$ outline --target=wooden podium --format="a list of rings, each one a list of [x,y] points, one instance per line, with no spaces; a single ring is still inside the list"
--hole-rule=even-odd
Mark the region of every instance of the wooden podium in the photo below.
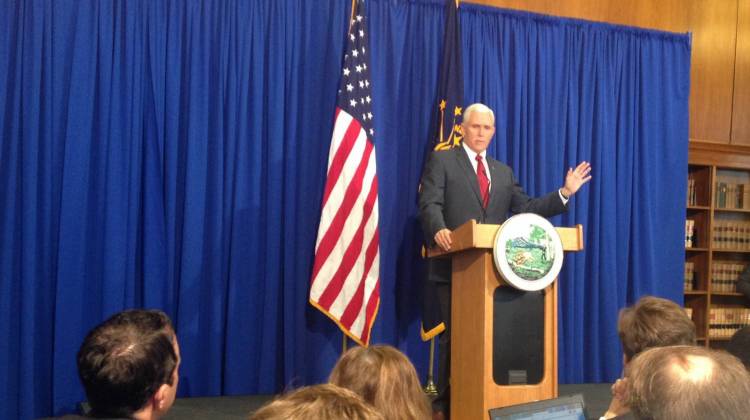
[[[495,236],[501,225],[478,224],[473,219],[453,231],[451,251],[446,252],[436,247],[428,250],[428,257],[451,255],[452,259],[451,347],[450,416],[451,420],[474,420],[487,418],[489,409],[557,397],[558,393],[557,357],[557,280],[544,290],[543,373],[540,383],[519,385],[498,385],[493,378],[493,317],[495,288],[510,287],[500,276],[494,265],[492,251]],[[564,251],[578,251],[583,249],[582,225],[571,228],[556,228],[561,238]]]

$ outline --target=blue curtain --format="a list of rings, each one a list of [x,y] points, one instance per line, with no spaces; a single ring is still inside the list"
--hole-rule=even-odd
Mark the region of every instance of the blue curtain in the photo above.
[[[559,286],[559,374],[562,383],[599,382],[610,381],[621,373],[621,354],[616,329],[618,310],[646,294],[660,295],[682,304],[681,280],[684,261],[684,222],[687,160],[690,45],[688,36],[464,5],[462,15],[466,88],[465,102],[485,102],[497,112],[497,134],[490,151],[496,158],[509,163],[528,192],[539,195],[561,186],[565,169],[585,159],[593,164],[593,180],[573,198],[570,213],[552,219],[557,226],[584,225],[584,252],[567,255]]]
[[[84,396],[77,379],[74,356],[85,332],[110,314],[131,306],[165,309],[175,323],[183,351],[180,396],[267,393],[324,380],[342,347],[337,327],[306,303],[350,1],[259,0],[255,1],[119,1],[27,0],[3,2],[0,12],[0,337],[0,418],[28,418],[71,411]],[[513,166],[529,192],[538,194],[560,187],[566,168],[584,159],[594,164],[594,180],[573,199],[571,212],[552,221],[560,225],[584,224],[586,251],[568,256],[560,284],[560,381],[594,382],[614,379],[620,372],[620,352],[614,324],[618,309],[647,293],[681,300],[690,46],[688,37],[465,5],[461,7],[466,102],[483,101],[496,109],[498,133],[489,153]],[[420,233],[416,221],[417,184],[425,154],[442,40],[443,0],[370,0],[367,11],[371,29],[372,73],[380,195],[382,301],[372,340],[400,346],[424,376],[429,347],[419,340]]]

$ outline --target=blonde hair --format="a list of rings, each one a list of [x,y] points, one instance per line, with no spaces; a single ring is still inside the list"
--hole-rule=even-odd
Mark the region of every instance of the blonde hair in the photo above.
[[[368,347],[354,347],[342,355],[330,375],[329,382],[342,387],[352,390],[363,397],[365,401],[371,404],[389,420],[423,420],[432,418],[431,407],[422,389],[414,367],[407,357],[398,350],[390,346],[382,345],[376,345]]]
[[[385,418],[373,408],[362,400],[362,398],[352,391],[330,384],[321,384],[301,388],[280,397],[264,406],[250,416],[250,420],[306,420],[310,419],[329,420],[385,420]]]

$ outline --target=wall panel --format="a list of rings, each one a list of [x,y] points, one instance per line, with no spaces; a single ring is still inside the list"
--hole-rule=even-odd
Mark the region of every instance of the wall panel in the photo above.
[[[467,2],[505,8],[529,11],[538,13],[591,20],[677,32],[686,32],[688,27],[688,9],[686,0],[634,0],[630,1],[614,0],[500,0],[472,0]]]
[[[612,0],[473,0],[469,2],[498,7],[522,10],[545,14],[599,21],[676,32],[693,32],[690,110],[690,138],[712,142],[729,144],[732,137],[733,143],[750,144],[750,119],[740,117],[750,113],[750,35],[746,27],[750,24],[749,0],[739,0],[742,14],[738,16],[738,0],[634,0],[630,1]],[[740,20],[740,34],[744,38],[737,43],[738,17]],[[737,77],[735,77],[735,50],[737,50]],[[738,106],[732,119],[733,102]],[[736,83],[738,96],[733,98]],[[733,121],[736,134],[732,136]]]
[[[729,143],[731,131],[732,101],[734,78],[734,69],[737,23],[737,0],[703,1],[697,0],[691,2],[689,27],[693,33],[691,76],[690,119],[690,138],[721,143]]]
[[[750,0],[739,0],[738,7],[738,14],[736,58],[734,81],[734,99],[732,113],[732,137],[731,144],[746,145],[750,145]]]

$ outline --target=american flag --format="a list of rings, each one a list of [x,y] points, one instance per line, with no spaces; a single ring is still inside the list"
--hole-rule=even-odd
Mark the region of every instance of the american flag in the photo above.
[[[335,121],[329,153],[328,169],[316,246],[310,293],[310,303],[336,322],[343,332],[361,345],[367,345],[380,302],[379,285],[378,179],[377,181],[370,77],[368,39],[365,20],[362,4],[358,1],[350,25],[335,115]]]

